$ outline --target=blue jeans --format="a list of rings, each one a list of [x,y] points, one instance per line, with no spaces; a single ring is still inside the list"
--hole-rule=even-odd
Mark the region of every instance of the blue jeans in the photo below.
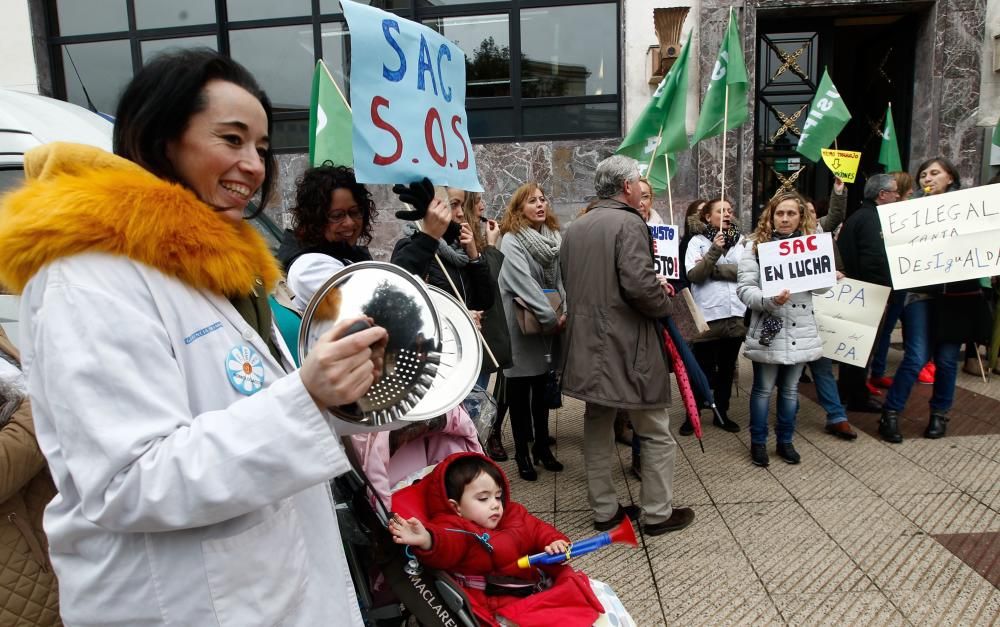
[[[901,411],[905,406],[920,371],[933,355],[936,371],[932,396],[929,404],[932,410],[946,411],[950,409],[954,402],[956,380],[961,343],[951,342],[936,342],[932,345],[930,335],[930,326],[931,300],[922,300],[911,303],[903,309],[901,317],[903,325],[904,345],[903,359],[895,374],[892,386],[887,392],[883,407],[888,410]]]
[[[826,412],[826,425],[832,425],[847,421],[846,412],[840,398],[836,379],[834,378],[832,362],[829,358],[823,357],[809,364],[814,381],[819,402]]]
[[[797,364],[785,365],[753,362],[753,383],[750,400],[750,425],[751,443],[756,444],[766,444],[768,436],[768,416],[771,392],[776,384],[778,388],[777,415],[775,429],[777,441],[781,443],[791,443],[795,428],[795,420],[799,404],[798,397],[798,382],[805,364]]]
[[[874,378],[882,377],[885,373],[887,364],[887,356],[891,341],[891,336],[895,326],[901,316],[906,295],[906,291],[893,291],[890,295],[888,304],[876,343],[871,362],[870,375]]]

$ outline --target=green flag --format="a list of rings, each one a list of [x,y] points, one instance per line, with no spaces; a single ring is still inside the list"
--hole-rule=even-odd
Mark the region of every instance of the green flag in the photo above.
[[[352,134],[353,134],[351,109],[340,90],[336,85],[323,61],[319,60],[316,65],[313,80],[309,124],[309,135],[310,141],[309,152],[311,165],[315,167],[328,160],[336,165],[353,166]]]
[[[707,138],[714,137],[743,124],[748,118],[747,96],[748,92],[748,78],[740,42],[740,36],[732,8],[731,7],[728,25],[702,106],[697,126],[692,140],[692,144]]]
[[[639,163],[641,172],[649,181],[654,190],[661,191],[667,187],[667,164],[665,160],[669,154],[689,148],[685,125],[690,35],[688,40],[668,74],[660,83],[652,98],[616,152],[636,159]],[[675,159],[670,156],[670,178],[675,174]]]
[[[804,123],[796,150],[814,163],[821,159],[821,150],[830,146],[850,119],[851,116],[838,91],[830,79],[829,72],[825,69],[810,108],[809,113]]]
[[[882,135],[882,141],[878,159],[878,162],[886,167],[886,172],[895,172],[902,171],[902,167],[899,148],[891,110],[891,102],[887,109],[884,129]]]
[[[991,144],[1000,148],[1000,121],[998,121],[996,127],[995,125],[994,131],[992,137]]]

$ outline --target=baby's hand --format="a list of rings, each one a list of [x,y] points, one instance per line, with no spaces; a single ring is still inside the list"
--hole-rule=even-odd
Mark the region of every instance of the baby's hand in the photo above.
[[[389,521],[388,528],[396,543],[404,544],[417,547],[423,550],[429,550],[432,545],[432,539],[430,534],[419,519],[412,517],[407,520],[402,519],[398,514],[394,514],[392,519]]]
[[[568,550],[570,543],[564,540],[556,540],[550,544],[545,547],[544,550],[547,554],[552,555],[564,553]]]

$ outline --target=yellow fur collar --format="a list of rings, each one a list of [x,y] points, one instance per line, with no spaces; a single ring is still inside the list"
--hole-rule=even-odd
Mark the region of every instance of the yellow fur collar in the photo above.
[[[279,268],[262,237],[246,221],[236,225],[211,210],[186,188],[158,178],[132,162],[88,146],[54,143],[32,150],[25,157],[26,184],[0,201],[0,282],[18,294],[45,263],[88,251],[121,255],[150,266],[193,287],[228,296],[250,294],[259,276],[269,291],[280,276]]]

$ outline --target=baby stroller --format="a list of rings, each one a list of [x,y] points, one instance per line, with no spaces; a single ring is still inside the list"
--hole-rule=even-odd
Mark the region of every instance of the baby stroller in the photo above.
[[[333,489],[346,554],[366,623],[373,626],[416,624],[431,626],[448,626],[477,627],[468,600],[459,586],[446,573],[422,568],[407,556],[406,547],[394,543],[387,527],[390,516],[393,488],[408,485],[429,467],[456,451],[482,452],[478,434],[463,407],[459,406],[444,416],[394,431],[344,437],[343,441],[354,470],[333,480]]]

